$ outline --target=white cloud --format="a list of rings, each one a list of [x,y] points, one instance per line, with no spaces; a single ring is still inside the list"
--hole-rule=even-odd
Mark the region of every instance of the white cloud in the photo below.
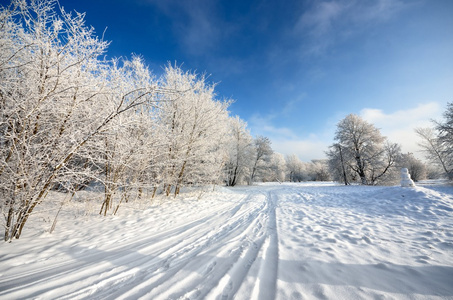
[[[431,120],[442,118],[443,106],[436,102],[430,102],[417,105],[414,107],[387,113],[380,109],[370,108],[365,108],[360,111],[359,115],[365,120],[380,129],[381,133],[391,141],[400,144],[403,152],[411,152],[419,158],[423,158],[418,147],[419,138],[415,133],[414,129],[418,127],[425,127],[432,126]],[[302,161],[309,161],[313,159],[322,159],[326,157],[325,152],[334,141],[333,138],[336,127],[336,123],[331,119],[326,121],[326,126],[318,129],[314,132],[308,135],[302,136],[296,133],[292,129],[284,127],[279,127],[272,124],[276,117],[272,115],[264,117],[255,114],[249,121],[249,127],[253,135],[261,135],[266,136],[271,139],[274,151],[284,154],[296,154]],[[344,118],[344,116],[339,116],[339,118]]]
[[[315,138],[299,139],[291,140],[289,139],[271,138],[272,143],[272,147],[276,152],[284,154],[284,155],[293,154],[297,155],[302,161],[310,161],[313,159],[322,159],[326,157],[325,152],[328,148],[328,144]]]
[[[284,155],[295,154],[303,161],[310,161],[313,159],[321,159],[325,158],[325,152],[331,142],[329,138],[328,141],[321,140],[318,135],[313,133],[303,137],[295,133],[293,129],[282,127],[277,127],[271,123],[276,119],[276,115],[269,115],[264,117],[256,114],[250,118],[248,124],[253,136],[261,135],[268,137],[271,141],[273,150]],[[324,129],[320,128],[320,132]]]
[[[361,110],[360,115],[363,119],[379,128],[382,134],[388,137],[391,142],[399,143],[402,147],[402,152],[411,152],[420,157],[418,143],[419,139],[413,130],[418,127],[425,127],[432,126],[431,120],[441,118],[443,108],[437,102],[429,102],[431,103],[420,104],[415,107],[397,111],[390,113],[386,113],[379,109],[367,108]]]
[[[298,137],[291,129],[283,127],[277,127],[272,124],[272,122],[275,118],[275,115],[262,116],[258,114],[254,114],[250,119],[248,123],[250,129],[253,136],[261,135],[266,136],[272,139],[272,137],[282,137],[286,139],[294,139]]]

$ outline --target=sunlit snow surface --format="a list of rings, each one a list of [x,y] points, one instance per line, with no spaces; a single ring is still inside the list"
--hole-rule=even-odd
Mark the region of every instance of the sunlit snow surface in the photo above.
[[[159,204],[160,199],[129,203],[119,208],[117,216],[100,217],[97,213],[100,195],[84,193],[70,203],[64,205],[54,233],[48,233],[63,195],[53,193],[49,203],[41,205],[40,212],[31,217],[20,240],[0,244],[0,299],[282,299],[453,299],[453,187],[446,185],[424,185],[413,188],[356,186],[344,186],[327,183],[276,184],[248,187],[220,188],[204,193],[193,191]],[[91,202],[85,201],[89,197],[95,197]]]

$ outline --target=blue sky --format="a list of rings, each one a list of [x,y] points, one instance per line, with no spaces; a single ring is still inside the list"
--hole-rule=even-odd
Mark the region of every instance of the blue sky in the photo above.
[[[112,41],[107,55],[129,57],[132,53],[141,54],[157,75],[167,62],[182,64],[183,68],[210,74],[209,80],[216,82],[219,98],[231,98],[236,101],[230,108],[233,115],[238,115],[247,122],[253,135],[263,135],[271,138],[274,150],[284,154],[296,154],[304,161],[323,157],[328,145],[332,144],[337,122],[350,113],[358,114],[381,129],[382,133],[395,142],[401,143],[405,152],[417,152],[414,127],[430,125],[430,119],[440,119],[447,101],[453,101],[453,1],[429,0],[400,1],[396,0],[271,1],[156,0],[59,0],[64,9],[87,13],[86,22],[95,28],[98,35],[105,33],[105,39]]]

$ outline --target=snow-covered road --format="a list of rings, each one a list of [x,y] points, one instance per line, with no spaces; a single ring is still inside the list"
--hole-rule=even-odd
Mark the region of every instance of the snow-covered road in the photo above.
[[[74,205],[68,206],[62,216],[55,232],[51,235],[47,233],[51,217],[36,216],[21,239],[0,247],[0,299],[139,299],[377,299],[381,298],[418,299],[453,299],[453,191],[452,187],[414,188],[389,187],[339,186],[325,184],[275,184],[229,189],[222,188],[206,194],[199,201],[195,197],[183,200],[175,200],[143,210],[126,207],[120,209],[120,215],[105,218],[91,215],[75,218]]]

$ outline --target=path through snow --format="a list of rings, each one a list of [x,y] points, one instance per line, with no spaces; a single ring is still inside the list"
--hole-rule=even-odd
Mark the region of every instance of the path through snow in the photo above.
[[[141,211],[128,207],[120,208],[120,216],[103,218],[98,216],[74,217],[74,204],[67,207],[53,235],[46,233],[52,213],[36,216],[21,239],[0,247],[0,299],[7,299],[207,299],[420,299],[453,299],[453,189],[449,187],[420,187],[412,188],[390,187],[336,186],[332,184],[269,184],[260,186],[223,189],[207,194],[201,199],[176,200]]]

